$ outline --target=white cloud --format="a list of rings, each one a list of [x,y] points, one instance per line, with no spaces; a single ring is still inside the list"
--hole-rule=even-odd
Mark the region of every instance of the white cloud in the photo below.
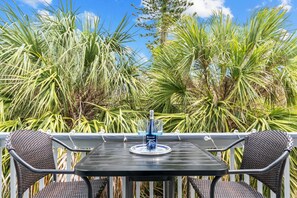
[[[45,10],[38,10],[38,13],[40,16],[45,18],[50,17],[50,15],[49,11]]]
[[[133,55],[133,49],[131,47],[127,46],[126,45],[125,50],[126,53],[131,55],[132,53]]]
[[[37,12],[41,19],[45,21],[51,20],[51,21],[56,19],[56,17],[50,14],[50,12],[46,10],[38,10]]]
[[[282,29],[280,30],[282,34],[281,40],[284,40],[285,41],[289,39],[290,37],[291,39],[292,34],[285,29]]]
[[[249,11],[254,11],[266,6],[268,4],[266,3],[268,2],[264,1],[258,4],[253,8],[246,9]],[[270,3],[272,0],[269,0]]]
[[[193,2],[193,6],[189,7],[185,12],[185,14],[192,14],[196,13],[196,15],[201,17],[204,18],[210,17],[213,13],[213,12],[222,11],[223,14],[226,15],[233,17],[232,13],[230,8],[224,6],[224,0],[189,0],[189,2]]]
[[[146,64],[149,60],[149,59],[144,53],[140,52],[136,52],[136,56],[135,55],[136,59],[136,62],[140,64]],[[125,52],[130,55],[133,55],[135,52],[136,51],[132,50],[134,49],[128,46],[125,47]]]
[[[52,2],[52,0],[22,0],[23,2],[35,8],[40,4],[47,5],[51,4]]]
[[[138,63],[143,64],[147,63],[149,60],[149,58],[143,53],[138,53],[138,57],[139,55],[138,60],[139,58]]]
[[[99,19],[99,18],[95,13],[87,11],[84,11],[84,12],[78,15],[78,18],[82,21],[83,25],[86,21],[91,27],[92,28],[94,28],[95,21],[98,21]]]
[[[290,11],[292,7],[291,2],[291,0],[281,0],[281,4],[278,6],[281,7],[286,10],[289,11]]]

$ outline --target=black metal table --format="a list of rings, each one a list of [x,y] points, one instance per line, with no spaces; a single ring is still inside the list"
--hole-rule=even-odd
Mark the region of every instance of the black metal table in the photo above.
[[[133,177],[163,177],[170,176],[168,177],[177,176],[216,176],[213,181],[211,187],[211,197],[214,197],[214,186],[221,176],[225,175],[228,169],[227,165],[206,151],[191,143],[179,141],[180,142],[167,142],[161,143],[171,147],[172,151],[171,153],[159,156],[145,156],[133,154],[129,152],[129,148],[140,143],[136,142],[109,142],[100,144],[95,148],[76,165],[74,169],[76,174],[84,178],[88,176],[126,176],[126,178]],[[126,179],[126,197],[131,197],[132,184]],[[89,197],[91,197],[91,185],[88,186],[89,193]]]

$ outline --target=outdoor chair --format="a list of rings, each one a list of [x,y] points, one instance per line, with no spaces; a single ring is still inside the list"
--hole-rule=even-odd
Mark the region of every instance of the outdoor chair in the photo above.
[[[91,183],[92,189],[92,197],[99,197],[108,182],[108,179],[99,179],[90,181],[86,178],[83,178],[84,181],[63,182],[56,182],[57,174],[74,174],[74,171],[70,170],[56,170],[53,154],[52,141],[57,142],[69,150],[75,152],[86,152],[89,150],[83,149],[73,149],[68,146],[59,140],[44,132],[27,130],[19,130],[11,133],[7,138],[6,143],[6,147],[13,158],[16,170],[17,179],[18,187],[17,185],[18,192],[17,194],[18,198],[22,197],[24,192],[32,186],[36,182],[42,178],[52,173],[54,182],[51,182],[35,195],[34,198],[81,198],[88,197],[88,188],[87,184]]]
[[[283,173],[286,160],[293,146],[293,141],[289,134],[278,131],[264,131],[262,132],[252,133],[246,137],[242,138],[223,149],[209,149],[210,152],[222,152],[227,150],[239,143],[245,140],[241,167],[237,170],[229,170],[227,174],[240,174],[239,182],[210,180],[200,180],[192,177],[188,177],[188,198],[189,196],[189,187],[192,185],[197,194],[202,198],[209,197],[210,193],[210,188],[212,181],[214,186],[215,197],[226,198],[234,197],[235,198],[250,198],[255,197],[263,198],[264,196],[258,192],[252,187],[243,181],[243,174],[247,174],[262,182],[264,184],[275,193],[277,198],[281,198],[281,189]]]

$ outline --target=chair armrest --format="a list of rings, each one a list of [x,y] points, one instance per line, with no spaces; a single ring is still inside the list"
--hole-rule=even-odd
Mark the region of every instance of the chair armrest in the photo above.
[[[227,146],[227,147],[219,149],[205,149],[209,152],[222,152],[227,150],[239,143],[245,140],[245,138],[240,138],[242,139],[239,139],[236,141]]]
[[[70,147],[63,142],[53,137],[52,140],[58,143],[63,146],[67,149],[73,152],[89,152],[92,150],[88,149],[75,149]]]
[[[263,168],[259,169],[244,169],[234,170],[230,170],[229,169],[228,174],[261,174],[265,173],[269,171],[277,165],[282,161],[286,159],[288,157],[289,153],[290,152],[286,150],[283,154],[270,164],[267,166]]]
[[[56,174],[74,174],[74,171],[70,170],[65,170],[49,169],[39,169],[32,166],[25,161],[13,150],[9,150],[10,155],[16,160],[31,171],[35,173],[39,173]]]

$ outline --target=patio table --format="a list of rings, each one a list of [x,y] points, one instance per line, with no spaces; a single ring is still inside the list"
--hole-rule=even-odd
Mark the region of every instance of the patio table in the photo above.
[[[133,191],[133,187],[132,183],[129,179],[129,177],[162,177],[185,176],[215,176],[213,183],[211,186],[211,197],[214,197],[214,184],[218,181],[220,177],[226,174],[228,169],[227,165],[208,152],[201,148],[199,146],[189,142],[177,141],[179,142],[165,142],[161,143],[171,147],[172,151],[168,154],[157,156],[146,156],[134,154],[129,152],[129,147],[139,144],[139,142],[110,142],[102,143],[95,148],[78,163],[77,164],[74,169],[76,174],[84,178],[88,176],[126,176],[126,197],[128,198],[132,197]],[[88,191],[92,193],[90,184],[88,187]],[[91,194],[89,192],[89,198],[91,198]]]

